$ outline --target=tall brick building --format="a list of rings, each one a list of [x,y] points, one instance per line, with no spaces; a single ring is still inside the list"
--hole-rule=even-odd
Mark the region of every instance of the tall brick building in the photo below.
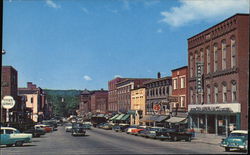
[[[88,113],[89,112],[91,112],[91,106],[90,108],[91,102],[91,92],[86,89],[82,91],[80,95],[80,100],[79,109],[80,115],[84,115]]]
[[[91,112],[94,114],[105,114],[107,113],[108,103],[108,91],[106,90],[100,89],[102,90],[98,90],[92,91],[91,96]]]
[[[190,117],[190,126],[205,132],[207,133],[224,134],[228,133],[229,127],[233,127],[236,129],[248,129],[248,97],[249,89],[248,91],[249,81],[249,14],[237,14],[204,31],[188,39],[188,65],[189,73],[188,94],[189,98],[188,103],[188,109]]]

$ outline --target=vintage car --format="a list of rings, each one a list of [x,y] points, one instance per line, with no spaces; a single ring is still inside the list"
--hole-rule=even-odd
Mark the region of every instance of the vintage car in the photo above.
[[[151,138],[155,139],[156,137],[156,132],[162,129],[164,127],[151,127],[149,128],[145,129],[147,130],[142,131],[142,134],[140,131],[139,135],[140,135],[147,138]]]
[[[86,130],[90,130],[91,129],[91,125],[89,124],[83,124],[83,126]]]
[[[36,126],[35,124],[35,128],[43,128],[44,129],[46,133],[54,131],[53,130],[53,128],[48,125],[42,124],[37,124]]]
[[[86,131],[83,124],[81,123],[73,123],[72,126],[72,132],[71,130],[72,136],[84,136],[86,133]]]
[[[24,142],[25,143],[30,143],[32,139],[32,134],[22,133],[20,133],[20,131],[14,128],[10,127],[1,127],[0,132],[0,145],[5,145],[9,147],[15,144],[15,146],[22,146]]]
[[[112,124],[107,123],[103,124],[104,125],[100,128],[107,130],[112,130]]]
[[[65,126],[65,131],[67,132],[71,132],[72,130],[72,123],[66,123]]]
[[[192,138],[192,133],[187,131],[188,130],[183,129],[169,128],[163,128],[158,131],[156,131],[156,139],[164,140],[167,139],[173,141],[183,140],[188,141],[190,142]]]
[[[117,132],[125,132],[125,130],[131,125],[127,124],[121,124],[113,126],[113,128],[112,129]]]
[[[129,126],[129,127],[125,129],[125,131],[127,134],[131,134],[131,133],[133,129],[137,129],[139,127],[135,125],[133,126]]]
[[[235,130],[230,133],[230,134],[226,139],[222,139],[222,141],[220,145],[220,146],[225,148],[225,151],[230,151],[230,149],[237,149],[244,150],[248,150],[248,131],[246,130]]]
[[[45,134],[45,131],[41,129],[37,128],[38,129],[34,128],[32,128],[25,130],[24,133],[28,133],[32,134],[32,137],[40,137],[40,136]]]
[[[137,136],[139,132],[146,129],[146,126],[140,126],[136,128],[131,130],[131,134]]]

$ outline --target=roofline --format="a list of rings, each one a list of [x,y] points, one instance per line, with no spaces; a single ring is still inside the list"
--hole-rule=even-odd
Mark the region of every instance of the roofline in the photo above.
[[[207,31],[214,28],[215,27],[230,19],[235,17],[236,16],[240,16],[238,15],[243,16],[249,16],[249,14],[247,13],[237,13],[233,15],[234,16],[229,17],[224,20],[220,22],[215,25],[212,26],[197,34],[187,39],[188,40],[189,40]]]
[[[185,66],[181,67],[171,70],[172,72],[178,70],[186,68],[188,68],[188,66]]]
[[[147,81],[143,82],[143,84],[145,84],[157,81],[167,79],[171,79],[172,81],[172,76],[165,76],[167,77],[158,78]]]
[[[152,80],[154,78],[127,78],[123,80],[115,84],[119,84],[130,80]]]

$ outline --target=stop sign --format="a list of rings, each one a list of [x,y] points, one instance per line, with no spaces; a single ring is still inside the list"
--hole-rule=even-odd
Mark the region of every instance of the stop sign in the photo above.
[[[10,109],[14,107],[15,105],[15,101],[12,96],[5,96],[2,100],[2,107],[6,109]]]

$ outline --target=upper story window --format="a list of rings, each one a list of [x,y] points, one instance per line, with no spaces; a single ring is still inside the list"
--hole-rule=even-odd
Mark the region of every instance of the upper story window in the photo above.
[[[214,46],[214,71],[215,73],[218,69],[218,47],[216,43]]]
[[[198,98],[199,96],[197,92],[195,95],[195,103],[198,104],[199,103]]]
[[[181,96],[180,101],[181,105],[180,103],[180,107],[185,107],[185,96]]]
[[[214,88],[214,102],[217,103],[218,103],[218,85],[215,85]]]
[[[227,90],[226,83],[224,81],[222,84],[222,90],[223,98],[223,102],[227,102]]]
[[[196,64],[199,60],[198,58],[198,54],[196,50],[195,52],[195,58],[194,67],[195,65],[194,70],[194,74],[195,76],[196,68],[195,70]]]
[[[190,77],[193,77],[193,55],[190,55]]]
[[[173,79],[173,89],[177,89],[177,79]]]
[[[34,101],[33,97],[31,97],[31,103],[35,102]]]
[[[204,53],[202,48],[200,51],[201,64],[202,63],[204,63]]]
[[[223,40],[222,43],[222,70],[225,70],[226,68],[226,40]]]
[[[232,83],[231,89],[232,89],[231,93],[232,91],[232,102],[238,101],[237,100],[237,95],[236,97],[237,93],[236,81],[234,80],[230,83]]]
[[[191,87],[190,90],[190,103],[193,104],[193,91]]]
[[[181,77],[181,88],[185,88],[186,81],[185,80],[186,78],[185,77]]]
[[[207,103],[211,103],[211,96],[210,87],[208,85],[207,90]]]
[[[234,35],[232,38],[231,36],[231,68],[235,67],[236,65],[236,43]]]
[[[210,49],[209,48],[210,47],[206,48],[206,52],[207,62],[207,74],[210,73]]]

